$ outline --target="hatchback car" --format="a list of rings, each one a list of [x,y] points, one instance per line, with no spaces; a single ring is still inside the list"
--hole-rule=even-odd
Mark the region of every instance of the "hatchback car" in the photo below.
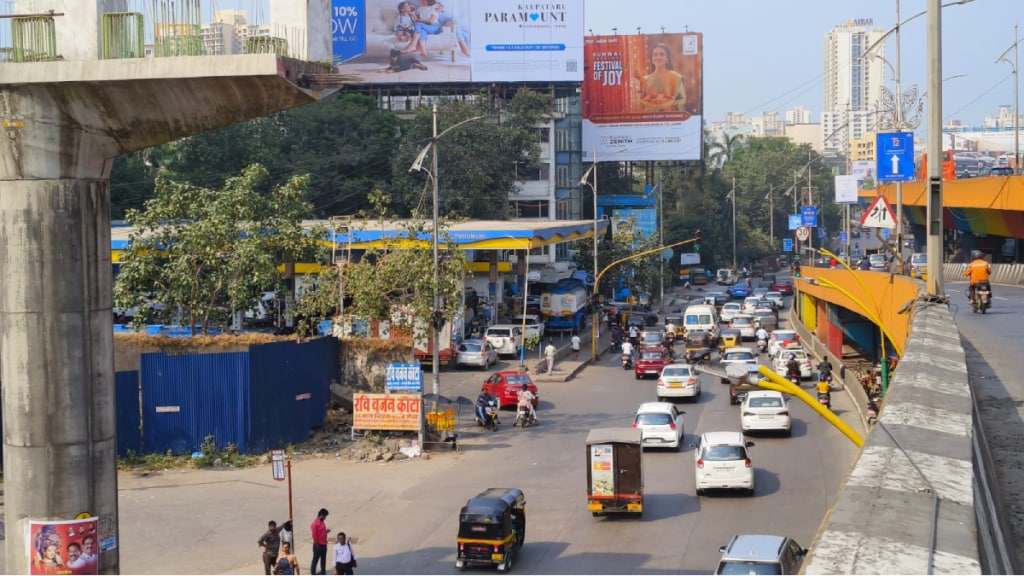
[[[768,348],[768,353],[771,358],[777,357],[781,350],[799,342],[799,337],[796,331],[792,330],[775,330],[771,332]]]
[[[888,271],[889,267],[887,257],[883,254],[871,254],[869,257],[869,269],[875,271]]]
[[[643,331],[640,336],[639,346],[642,348],[655,347],[663,347],[665,336],[663,331]]]
[[[701,394],[701,389],[699,373],[696,367],[689,364],[669,364],[664,367],[658,378],[656,392],[658,401],[662,401],[668,398],[691,398],[695,403]]]
[[[457,349],[456,358],[456,366],[471,366],[486,369],[499,362],[498,354],[491,344],[485,340],[479,339],[469,339],[460,344]]]
[[[774,371],[786,378],[786,367],[788,363],[790,355],[793,355],[799,364],[800,368],[800,375],[801,379],[808,379],[812,377],[812,361],[803,348],[786,348],[781,350],[780,355],[774,358],[773,367]]]
[[[722,306],[720,314],[720,320],[726,323],[730,322],[734,317],[742,313],[742,304],[737,302],[729,302]]]
[[[752,313],[757,306],[761,300],[761,298],[757,296],[750,296],[745,298],[742,305],[742,309],[744,314],[748,314]]]
[[[667,402],[647,402],[641,404],[635,414],[632,428],[641,430],[641,436],[642,446],[647,447],[651,446],[673,448],[677,450],[681,447],[684,434],[684,412],[677,409],[675,405]]]
[[[789,409],[789,400],[780,392],[769,390],[753,390],[746,393],[741,408],[741,430],[745,433],[752,431],[779,431],[788,436],[790,435],[792,422]]]
[[[785,302],[783,294],[779,291],[773,291],[766,292],[764,300],[774,303],[777,309],[780,310],[784,308]]]
[[[525,336],[530,337],[535,335],[539,338],[543,338],[545,334],[545,325],[540,316],[533,314],[525,314]],[[510,318],[509,323],[520,326],[521,331],[524,323],[524,319],[523,315],[518,315]]]
[[[989,176],[993,177],[1002,176],[1010,176],[1014,175],[1013,167],[1005,166],[996,166],[990,169]]]
[[[741,339],[753,339],[755,336],[756,330],[754,322],[754,318],[752,315],[744,314],[742,315],[735,316],[729,324],[729,327],[740,331],[741,335]]]
[[[754,311],[765,309],[769,310],[773,312],[778,312],[779,309],[776,302],[763,298],[758,302],[758,303]]]
[[[649,376],[657,376],[668,362],[665,352],[662,347],[654,347],[652,348],[642,348],[638,354],[634,367],[635,379],[640,379]]]
[[[522,343],[522,334],[520,326],[509,324],[496,324],[489,327],[484,334],[484,339],[488,341],[492,345],[499,355],[506,354],[504,355],[518,356]]]
[[[483,384],[482,388],[498,400],[498,408],[507,407],[515,408],[518,403],[518,396],[523,384],[527,384],[527,389],[534,394],[533,404],[535,409],[539,403],[539,392],[528,373],[513,371],[500,371],[491,375]]]
[[[744,283],[738,283],[730,287],[728,291],[728,295],[733,299],[741,299],[750,296],[750,288]]]
[[[923,278],[927,270],[927,253],[915,253],[911,255],[909,262],[909,276],[917,278]]]
[[[798,574],[808,550],[799,546],[792,538],[770,535],[735,535],[728,545],[719,548],[722,555],[714,574],[756,574],[789,575]]]
[[[754,443],[745,440],[741,432],[721,431],[718,432],[707,432],[701,435],[699,441],[694,447],[696,494],[702,496],[706,490],[718,489],[741,490],[753,496],[755,489],[755,478],[753,465],[748,449],[754,447]]]
[[[789,296],[793,295],[794,291],[793,284],[791,280],[785,279],[787,280],[777,280],[771,287],[772,290],[777,291],[781,293],[785,296]]]

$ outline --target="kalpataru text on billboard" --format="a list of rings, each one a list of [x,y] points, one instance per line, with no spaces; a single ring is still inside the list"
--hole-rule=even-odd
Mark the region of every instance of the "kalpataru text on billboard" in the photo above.
[[[689,32],[646,35],[612,36],[588,36],[584,39],[583,120],[582,130],[584,161],[599,161],[701,160],[703,146],[702,105],[703,95],[703,58],[702,33]]]
[[[421,396],[417,394],[372,394],[356,393],[353,398],[353,423],[352,428],[358,430],[395,430],[416,431],[420,429],[420,414]]]
[[[504,82],[581,82],[583,71],[584,0],[562,0],[555,2],[529,2],[510,0],[353,0],[331,0],[332,50],[337,73],[359,77],[364,84]]]

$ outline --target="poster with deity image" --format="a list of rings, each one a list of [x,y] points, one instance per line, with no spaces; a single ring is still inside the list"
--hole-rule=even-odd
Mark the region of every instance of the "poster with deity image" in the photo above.
[[[93,517],[78,520],[62,521],[40,521],[30,520],[28,524],[27,553],[29,557],[29,574],[68,575],[98,575],[98,519]]]

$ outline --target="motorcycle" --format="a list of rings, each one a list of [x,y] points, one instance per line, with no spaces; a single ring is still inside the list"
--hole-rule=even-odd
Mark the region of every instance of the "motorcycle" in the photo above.
[[[536,424],[536,418],[531,411],[520,406],[517,406],[517,415],[512,427],[514,427],[518,425],[525,429],[528,426]]]
[[[799,370],[793,370],[788,372],[787,377],[790,382],[796,386],[800,386],[800,378],[801,376]]]
[[[621,343],[617,338],[613,338],[609,345],[608,352],[619,352],[621,349]]]
[[[971,302],[972,312],[976,313],[980,310],[982,314],[986,313],[987,309],[991,307],[991,287],[989,283],[984,281],[982,282],[978,282],[974,287],[974,293]]]
[[[823,406],[829,410],[831,410],[830,393],[818,393],[818,402]]]
[[[621,357],[622,368],[625,370],[632,369],[632,358],[631,354],[623,353]]]
[[[476,420],[477,424],[492,431],[497,431],[499,426],[497,401],[494,399],[490,399],[484,409],[485,421],[481,421],[479,413],[476,416]]]
[[[760,354],[761,353],[766,353],[768,350],[768,341],[766,340],[758,340],[757,343],[757,348]]]
[[[868,422],[872,422],[877,420],[879,410],[876,399],[870,397],[867,403],[867,418]]]

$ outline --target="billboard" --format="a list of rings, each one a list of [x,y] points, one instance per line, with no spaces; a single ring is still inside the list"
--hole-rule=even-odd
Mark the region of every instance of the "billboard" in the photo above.
[[[859,189],[873,189],[875,186],[875,161],[867,161],[860,160],[852,162],[852,174],[857,178]]]
[[[359,77],[365,84],[504,82],[581,82],[583,71],[584,0],[562,0],[557,3],[529,3],[505,0],[332,0],[332,45],[336,73]]]
[[[694,32],[645,35],[588,36],[584,38],[583,119],[582,127],[584,162],[598,161],[701,160],[703,148],[702,105],[703,97],[703,55],[702,34]]]

